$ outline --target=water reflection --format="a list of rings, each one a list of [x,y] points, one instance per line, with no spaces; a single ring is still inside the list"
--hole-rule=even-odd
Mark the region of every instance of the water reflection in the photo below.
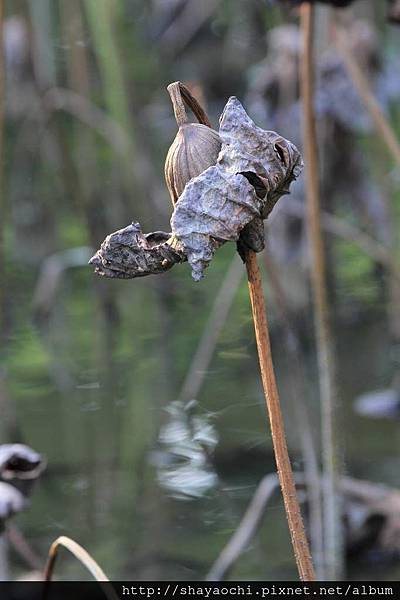
[[[362,416],[377,418],[391,418],[395,417],[400,418],[400,392],[395,389],[384,389],[370,392],[362,395],[357,398],[354,403],[354,408],[356,412]]]
[[[153,459],[157,467],[157,477],[161,486],[167,490],[173,497],[187,500],[193,498],[199,498],[204,495],[217,484],[218,478],[210,463],[209,457],[218,442],[218,436],[208,414],[197,415],[194,413],[198,403],[192,402],[185,404],[179,401],[174,401],[167,408],[168,420],[160,430],[159,439],[160,451],[153,455]]]

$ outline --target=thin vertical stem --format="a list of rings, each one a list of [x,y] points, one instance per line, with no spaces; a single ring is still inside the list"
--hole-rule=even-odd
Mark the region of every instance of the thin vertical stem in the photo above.
[[[336,398],[334,357],[332,345],[332,337],[329,319],[329,306],[327,294],[325,257],[321,227],[321,219],[319,177],[319,162],[317,148],[316,123],[313,103],[314,81],[313,52],[313,28],[314,10],[310,2],[304,2],[301,7],[301,24],[303,36],[303,55],[301,63],[301,89],[303,109],[304,145],[304,154],[306,169],[306,181],[308,224],[312,258],[311,282],[313,299],[320,388],[323,478],[322,492],[324,515],[324,528],[325,570],[327,579],[332,580],[339,577],[342,571],[342,557],[340,537],[340,524],[336,488],[336,482],[338,475],[338,464],[335,432],[335,408]]]
[[[367,111],[373,122],[375,128],[391,154],[398,166],[400,166],[400,143],[394,131],[376,99],[372,91],[368,80],[353,55],[349,47],[347,38],[348,34],[340,26],[336,26],[335,30],[336,36],[336,48],[342,59],[348,73],[357,90],[362,101]]]
[[[55,49],[52,38],[53,24],[53,13],[52,15],[53,3],[49,0],[30,0],[29,4],[29,8],[31,16],[33,39],[33,66],[36,80],[41,90],[45,90],[55,85],[57,80],[57,72],[55,56]]]
[[[152,174],[152,168],[147,159],[144,151],[138,151],[138,127],[133,127],[133,118],[130,108],[130,97],[128,93],[124,63],[121,59],[118,42],[118,29],[121,18],[122,3],[111,0],[82,0],[88,26],[92,39],[93,48],[98,66],[106,108],[109,116],[125,130],[131,142],[130,152],[123,156],[122,165],[125,186],[131,196],[133,190],[144,198],[148,198],[150,203],[149,182]],[[144,209],[149,212],[147,201]]]
[[[337,50],[358,93],[362,102],[372,121],[374,128],[382,140],[398,167],[400,167],[400,143],[393,128],[375,97],[368,79],[352,54],[348,41],[346,32],[340,25],[336,25],[335,29],[336,45]],[[392,335],[395,341],[400,340],[400,315],[399,311],[400,301],[400,286],[396,276],[396,263],[393,259],[389,265],[389,316],[389,321]],[[391,207],[388,207],[389,214],[391,214],[391,257],[395,256],[395,248],[396,236],[392,225],[395,221]]]
[[[292,391],[292,409],[298,432],[304,465],[305,486],[307,490],[309,534],[311,550],[317,578],[323,581],[324,575],[323,522],[321,500],[321,479],[311,420],[307,403],[306,378],[301,357],[301,350],[298,337],[290,315],[290,311],[285,292],[280,280],[272,257],[266,252],[264,256],[264,264],[271,289],[274,296],[277,315],[283,330],[283,334],[288,361],[291,366],[289,375]]]
[[[96,54],[103,86],[105,101],[109,114],[129,132],[133,136],[128,98],[126,93],[125,76],[119,55],[115,32],[117,12],[117,5],[110,0],[84,0],[84,5],[89,26],[93,39],[93,44]]]
[[[298,500],[286,442],[286,438],[278,391],[273,367],[264,295],[262,287],[261,275],[257,261],[256,254],[250,250],[246,254],[246,267],[258,352],[260,368],[266,403],[269,416],[273,445],[278,473],[295,557],[301,581],[315,581],[315,576]]]

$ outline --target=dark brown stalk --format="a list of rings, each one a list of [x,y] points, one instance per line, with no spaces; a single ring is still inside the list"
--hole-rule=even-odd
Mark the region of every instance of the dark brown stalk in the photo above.
[[[286,295],[273,260],[267,251],[264,255],[264,264],[275,303],[276,313],[283,331],[283,338],[287,355],[287,360],[290,367],[289,379],[291,386],[291,408],[296,423],[304,466],[304,475],[309,509],[308,513],[309,533],[310,544],[317,578],[320,580],[324,579],[323,548],[323,529],[320,474],[317,454],[314,441],[314,435],[307,402],[306,377],[304,371],[300,345],[291,317]]]
[[[338,466],[335,430],[335,410],[336,398],[334,356],[332,346],[332,337],[329,319],[329,306],[327,294],[325,257],[321,227],[320,193],[319,186],[319,162],[317,148],[316,123],[313,103],[314,79],[313,54],[313,30],[314,10],[311,2],[304,2],[301,7],[301,23],[303,38],[303,55],[301,63],[301,91],[303,108],[304,156],[306,168],[306,184],[309,237],[311,246],[312,260],[311,278],[318,362],[321,410],[321,426],[323,477],[324,540],[326,576],[329,581],[338,577],[342,569],[342,557],[340,539],[340,526],[336,496],[337,464]]]
[[[258,352],[260,368],[265,397],[270,423],[274,452],[293,548],[300,577],[302,581],[315,581],[315,576],[298,500],[286,442],[286,438],[278,391],[273,367],[264,295],[262,287],[261,275],[257,261],[256,254],[249,249],[246,254],[246,265],[250,297],[252,309]]]

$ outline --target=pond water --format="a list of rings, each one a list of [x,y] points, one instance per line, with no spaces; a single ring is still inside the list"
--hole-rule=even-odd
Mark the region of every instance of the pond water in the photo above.
[[[111,579],[203,579],[237,525],[260,479],[274,468],[251,320],[248,309],[246,280],[243,276],[196,401],[186,409],[178,400],[181,386],[220,284],[235,249],[224,246],[201,284],[190,283],[187,265],[163,276],[130,282],[99,282],[89,267],[84,265],[66,270],[60,280],[49,312],[32,310],[38,276],[16,259],[6,292],[12,299],[12,322],[4,360],[4,397],[8,399],[6,438],[26,443],[47,457],[48,468],[36,488],[30,509],[14,520],[43,562],[51,542],[62,533],[71,537],[88,549]],[[399,424],[393,419],[369,419],[356,414],[351,406],[356,396],[366,391],[389,386],[394,371],[384,311],[375,306],[373,311],[336,317],[338,373],[341,401],[340,428],[344,470],[348,475],[399,487]],[[281,498],[277,492],[268,506],[257,536],[236,564],[230,576],[239,579],[296,579],[296,575]],[[272,338],[274,359],[284,407],[294,467],[302,467],[293,409],[289,388],[290,371],[285,344],[272,307]],[[312,430],[318,431],[317,389],[311,315],[302,344]],[[349,562],[348,578],[399,579],[400,564],[371,564]],[[85,571],[64,553],[55,569],[60,578],[87,578]],[[12,549],[8,555],[13,578],[28,570]]]

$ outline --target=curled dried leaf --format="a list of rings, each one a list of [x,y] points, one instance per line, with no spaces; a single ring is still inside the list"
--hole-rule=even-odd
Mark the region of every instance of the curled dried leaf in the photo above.
[[[187,257],[177,248],[172,248],[168,241],[170,234],[163,232],[155,232],[144,235],[138,222],[132,224],[107,236],[97,253],[89,261],[95,268],[95,272],[99,275],[111,278],[127,279],[165,272],[177,263],[185,261]]]

